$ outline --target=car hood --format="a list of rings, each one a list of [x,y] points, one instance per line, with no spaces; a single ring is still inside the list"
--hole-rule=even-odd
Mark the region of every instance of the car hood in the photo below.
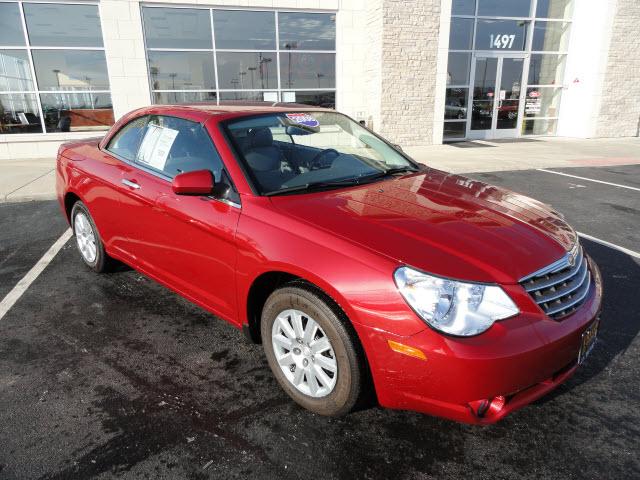
[[[274,196],[270,199],[276,207],[288,215],[361,245],[404,264],[438,275],[459,279],[482,282],[515,283],[521,278],[561,258],[577,241],[576,233],[561,216],[547,205],[514,192],[467,178],[433,169],[427,169],[422,172],[351,188],[297,195]]]

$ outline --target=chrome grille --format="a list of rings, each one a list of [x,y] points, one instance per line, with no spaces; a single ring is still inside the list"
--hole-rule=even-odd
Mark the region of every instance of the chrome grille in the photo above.
[[[591,274],[588,268],[588,264],[581,246],[577,245],[574,249],[560,260],[537,272],[522,279],[520,283],[547,315],[555,319],[560,319],[572,313],[579,308],[586,299],[591,281]]]

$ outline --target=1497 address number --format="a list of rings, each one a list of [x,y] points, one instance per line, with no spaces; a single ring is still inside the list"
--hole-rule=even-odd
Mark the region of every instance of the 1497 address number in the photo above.
[[[498,35],[490,34],[490,48],[503,49],[512,49],[516,36],[512,33],[511,35],[507,34]]]

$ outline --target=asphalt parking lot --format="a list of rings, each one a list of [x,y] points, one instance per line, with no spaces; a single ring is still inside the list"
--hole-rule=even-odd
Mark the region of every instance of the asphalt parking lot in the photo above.
[[[339,419],[323,418],[304,411],[287,398],[273,378],[259,346],[249,345],[239,332],[134,271],[124,268],[107,275],[96,275],[85,268],[70,240],[0,322],[0,479],[127,478],[417,478],[590,478],[640,478],[640,259],[584,238],[583,245],[602,268],[606,298],[597,347],[574,377],[550,395],[489,427],[467,426],[419,414],[370,408]],[[510,188],[554,205],[579,232],[640,252],[640,191],[534,170],[470,175],[481,180]],[[0,205],[0,301],[67,228],[54,201]],[[611,167],[559,169],[555,171],[640,189],[640,165]]]

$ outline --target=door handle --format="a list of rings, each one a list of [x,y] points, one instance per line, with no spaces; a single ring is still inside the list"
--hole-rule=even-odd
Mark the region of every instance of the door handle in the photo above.
[[[125,179],[123,179],[122,178],[121,183],[131,188],[135,189],[139,189],[141,188],[139,184],[134,181],[132,181]]]

